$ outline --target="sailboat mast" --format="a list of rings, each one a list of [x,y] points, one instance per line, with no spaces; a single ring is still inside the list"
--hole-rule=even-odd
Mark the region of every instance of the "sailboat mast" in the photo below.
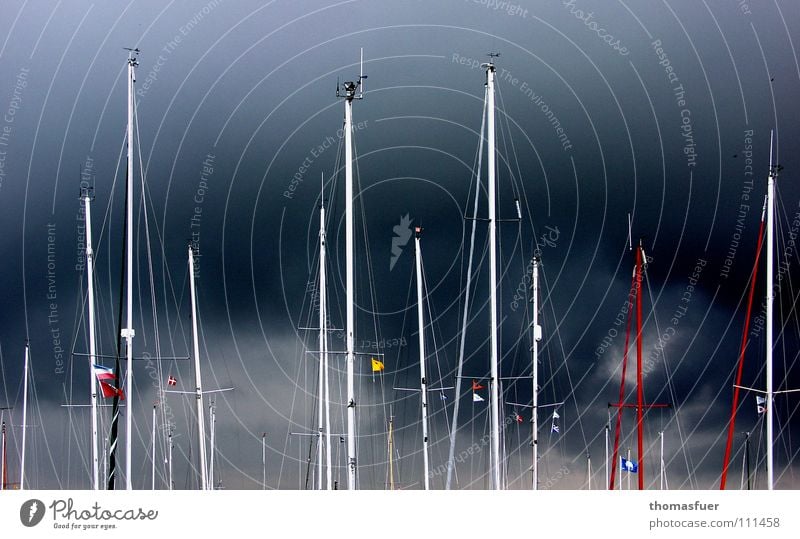
[[[665,473],[664,466],[665,468],[664,457],[664,434],[663,430],[660,434],[660,490],[664,490],[664,483]]]
[[[747,478],[747,490],[751,490],[751,479],[750,456],[750,432],[745,432],[745,463]]]
[[[96,361],[96,337],[94,283],[93,279],[94,259],[92,243],[91,218],[91,198],[89,189],[85,189],[83,195],[85,215],[87,284],[88,319],[87,323],[89,332],[89,361],[91,412],[92,440],[91,455],[92,453],[93,490],[99,490],[99,460],[98,427],[97,384],[94,368]]]
[[[429,442],[428,439],[428,404],[426,366],[426,354],[424,332],[423,283],[422,264],[422,259],[420,241],[422,228],[418,226],[415,230],[415,255],[417,299],[420,373],[421,381],[421,411],[423,446],[424,490],[430,490],[429,458],[428,451]]]
[[[609,480],[609,445],[610,423],[610,415],[609,419],[605,427],[605,488],[610,491]]]
[[[501,476],[500,451],[499,381],[497,285],[497,250],[496,237],[497,229],[496,206],[495,123],[495,97],[494,93],[495,75],[495,66],[491,61],[484,65],[487,77],[488,145],[487,157],[488,165],[488,207],[489,262],[490,310],[490,362],[491,454],[491,475],[494,489],[498,490],[502,488]]]
[[[173,427],[170,423],[168,434],[168,470],[169,490],[173,490],[173,460],[172,455],[173,451],[173,444],[172,440],[173,434]]]
[[[6,453],[7,449],[6,438],[6,425],[4,420],[2,423],[2,439],[1,443],[2,447],[0,453],[0,491],[5,490],[7,481],[7,464]]]
[[[539,307],[538,303],[539,289],[539,279],[538,274],[539,260],[539,256],[534,256],[533,260],[532,279],[532,301],[533,305],[532,324],[532,415],[531,423],[532,427],[532,490],[538,490],[538,392],[539,388],[538,379],[538,346],[542,336],[542,331],[538,321]]]
[[[388,453],[389,475],[389,489],[394,491],[394,480],[393,457],[393,450],[394,452],[393,443],[394,445],[393,436],[393,416],[390,415],[388,423]]]
[[[354,210],[353,149],[352,112],[353,100],[363,98],[363,87],[357,96],[357,92],[366,76],[363,75],[363,49],[361,55],[361,73],[357,82],[344,82],[345,112],[344,126],[345,140],[345,171],[346,263],[346,359],[347,381],[347,444],[348,466],[348,489],[357,490],[356,433],[356,405],[354,385],[354,371],[355,347],[354,334],[355,318],[354,255]]]
[[[639,490],[644,490],[644,467],[643,424],[643,411],[644,407],[643,396],[642,344],[643,333],[642,332],[642,280],[643,250],[640,242],[636,255],[636,294],[637,340],[637,442],[638,468],[638,484]]]
[[[215,440],[216,429],[215,424],[215,403],[213,399],[209,406],[210,447],[208,485],[209,491],[214,489]]]
[[[152,412],[152,426],[151,435],[152,443],[151,466],[151,490],[155,490],[156,462],[156,414],[157,404],[154,404]]]
[[[193,349],[195,373],[195,388],[197,416],[197,426],[199,454],[200,483],[199,487],[202,491],[208,489],[206,472],[207,468],[205,440],[204,408],[199,353],[199,341],[197,315],[195,275],[194,262],[194,254],[191,243],[188,248],[188,260],[190,287],[192,318]]]
[[[132,344],[135,333],[132,326],[133,322],[133,206],[133,185],[134,181],[133,172],[134,153],[133,148],[134,141],[133,136],[134,94],[135,68],[138,64],[134,51],[129,51],[128,66],[127,167],[127,175],[126,182],[127,198],[126,217],[127,223],[126,268],[126,295],[127,323],[126,328],[122,330],[122,336],[126,341],[126,393],[127,403],[126,426],[126,490],[132,490],[132,450],[133,428],[132,420],[133,414],[133,348]]]
[[[22,437],[20,465],[20,486],[19,490],[24,490],[25,468],[26,446],[27,420],[28,387],[29,369],[29,359],[30,355],[29,344],[26,340],[25,349],[24,369],[23,390]]]
[[[326,293],[326,246],[325,223],[324,190],[324,181],[323,179],[320,204],[320,226],[319,235],[320,241],[319,266],[319,345],[320,349],[319,364],[318,424],[319,435],[317,461],[317,488],[322,491],[323,487],[323,458],[325,456],[327,489],[332,489],[330,445],[330,426],[329,387],[327,380],[328,375],[327,364],[328,360],[327,353],[327,325],[326,320],[327,316]],[[323,444],[323,434],[326,436]]]
[[[266,490],[266,433],[262,433],[262,470],[263,474],[262,475],[262,490]]]
[[[775,186],[775,169],[772,162],[773,144],[772,131],[770,141],[770,164],[767,191],[767,234],[766,317],[766,421],[767,431],[766,435],[767,455],[767,474],[768,490],[773,490],[774,486],[773,433],[773,309],[774,300],[773,281],[774,237],[774,208]]]

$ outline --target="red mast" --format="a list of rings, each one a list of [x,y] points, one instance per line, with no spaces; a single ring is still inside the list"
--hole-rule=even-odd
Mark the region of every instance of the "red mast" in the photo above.
[[[618,452],[621,429],[622,409],[624,405],[625,393],[625,385],[631,321],[632,317],[634,296],[636,292],[635,283],[636,275],[634,274],[629,291],[628,304],[628,315],[626,325],[626,333],[623,357],[622,373],[620,386],[617,415],[612,463],[609,485],[609,490],[614,490],[615,480],[618,458]]]
[[[642,249],[641,242],[636,252],[636,282],[637,334],[636,338],[637,342],[637,426],[638,448],[638,482],[639,490],[644,490],[644,459],[643,436],[643,405],[642,354],[642,305],[641,296],[642,274]]]
[[[740,388],[742,380],[745,353],[748,342],[749,322],[750,324],[752,306],[757,278],[760,255],[762,248],[765,224],[765,217],[762,211],[762,218],[760,226],[756,255],[751,278],[746,315],[744,325],[742,338],[738,360],[738,365],[734,388],[734,392],[730,418],[729,423],[720,486],[720,490],[725,490],[733,438],[735,427],[735,418],[739,400]]]
[[[636,260],[632,283],[629,295],[629,306],[625,345],[623,356],[622,377],[620,386],[619,399],[616,404],[610,403],[609,407],[617,408],[617,419],[616,424],[612,466],[609,484],[609,489],[613,491],[618,461],[622,413],[624,408],[636,408],[637,437],[638,485],[639,490],[644,490],[644,468],[643,417],[645,408],[669,408],[670,404],[645,404],[643,393],[642,344],[642,291],[643,269],[645,258],[641,242],[636,251]],[[636,322],[637,363],[636,383],[637,387],[637,399],[636,404],[625,404],[625,381],[627,365],[630,331],[634,302],[635,296]]]

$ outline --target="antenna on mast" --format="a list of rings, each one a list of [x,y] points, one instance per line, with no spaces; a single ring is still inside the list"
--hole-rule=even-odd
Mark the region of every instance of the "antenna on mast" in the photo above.
[[[360,98],[363,98],[364,90],[363,80],[366,78],[363,73],[363,46],[360,50],[360,73],[359,77],[360,91]]]
[[[363,81],[369,77],[363,73],[363,47],[360,54],[360,71],[358,79],[355,82],[351,81],[347,81],[342,84],[337,76],[336,97],[343,97],[348,100],[359,99],[363,99],[364,93],[364,86]]]

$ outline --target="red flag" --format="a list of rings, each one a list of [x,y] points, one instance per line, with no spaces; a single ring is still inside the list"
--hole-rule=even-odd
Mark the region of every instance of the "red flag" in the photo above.
[[[523,423],[523,417],[519,414],[516,412],[514,412],[514,416],[515,420],[519,423]]]
[[[106,398],[114,397],[115,395],[119,395],[120,399],[124,400],[125,398],[124,393],[122,389],[117,388],[109,383],[104,381],[99,381],[103,397]]]
[[[473,380],[472,383],[472,389],[473,391],[477,391],[479,390],[484,389],[484,386],[478,383],[477,380]]]
[[[176,386],[177,382],[176,378],[174,376],[170,375],[167,382],[168,384],[168,386]]]

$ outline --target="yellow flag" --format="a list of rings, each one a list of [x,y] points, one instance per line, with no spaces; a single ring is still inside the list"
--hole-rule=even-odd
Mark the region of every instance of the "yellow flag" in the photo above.
[[[372,372],[380,372],[384,370],[384,363],[374,358],[371,359]]]

